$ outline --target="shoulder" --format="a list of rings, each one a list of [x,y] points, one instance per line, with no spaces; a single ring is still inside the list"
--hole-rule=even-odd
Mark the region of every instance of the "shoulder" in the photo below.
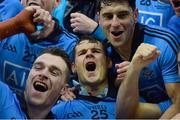
[[[70,39],[78,40],[79,38],[74,34],[69,32],[65,29],[63,29],[61,35],[61,37],[64,37]]]
[[[178,36],[173,32],[167,28],[162,27],[153,25],[150,26],[150,25],[146,26],[144,28],[144,40],[145,42],[153,44],[157,46],[162,46],[163,49],[163,46],[170,46],[172,50],[176,53],[178,49],[179,45],[180,47],[180,42]]]
[[[179,38],[180,36],[180,30],[179,32],[180,27],[180,23],[179,20],[180,22],[180,17],[179,17],[175,15],[169,20],[168,25],[167,27],[177,34]]]

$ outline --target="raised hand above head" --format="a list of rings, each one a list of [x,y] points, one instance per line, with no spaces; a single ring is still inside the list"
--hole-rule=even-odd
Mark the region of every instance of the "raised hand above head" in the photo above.
[[[35,11],[30,9],[26,9],[24,10],[14,17],[6,21],[2,22],[0,22],[0,40],[3,40],[5,38],[15,34],[23,32],[21,33],[24,33],[29,34],[35,32],[36,30],[35,26],[33,22],[33,14]]]

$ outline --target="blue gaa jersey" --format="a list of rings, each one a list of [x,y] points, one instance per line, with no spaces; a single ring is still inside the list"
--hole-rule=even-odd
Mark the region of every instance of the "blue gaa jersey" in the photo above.
[[[0,81],[0,119],[27,119],[27,118],[25,114],[22,110],[20,106],[20,105],[19,101],[14,93],[10,90],[8,86]]]
[[[53,107],[52,111],[56,116],[56,118],[61,119],[115,119],[115,111],[116,111],[115,107],[116,103],[116,99],[114,99],[109,97],[103,98],[99,98],[90,96],[86,96],[78,95],[77,98],[71,101],[66,102],[62,101]]]
[[[137,24],[135,28],[135,30],[131,54],[131,56],[130,60],[131,60],[137,48],[142,42],[150,44],[157,46],[157,47],[161,52],[160,56],[151,64],[147,67],[144,68],[141,73],[139,83],[140,96],[147,102],[154,103],[159,103],[164,101],[169,100],[169,98],[167,92],[165,88],[165,84],[172,83],[180,82],[180,80],[178,76],[177,62],[176,55],[178,47],[180,47],[180,39],[173,32],[166,28],[164,28],[157,26],[146,26],[138,24]],[[123,60],[113,48],[110,44],[108,50],[109,52],[113,62],[113,67],[112,71],[116,74],[116,70],[114,66],[117,63],[121,63]]]
[[[20,12],[21,12],[24,7],[23,6],[20,2],[19,0],[2,0],[4,1],[0,2],[0,21],[4,21],[15,16]]]
[[[136,0],[136,7],[138,8],[139,12],[139,16],[138,20],[139,22],[147,25],[147,24],[156,25],[160,26],[167,27],[168,22],[170,18],[174,15],[175,15],[175,13],[173,9],[173,8],[170,3],[165,2],[165,0]]]
[[[15,35],[12,36],[7,38],[0,42],[0,71],[0,79],[2,79],[6,84],[10,86],[11,89],[17,93],[21,93],[23,92],[26,85],[26,82],[28,74],[34,61],[42,50],[43,49],[49,47],[58,47],[63,49],[67,52],[71,59],[72,59],[74,46],[76,45],[77,39],[74,35],[66,32],[67,31],[62,31],[60,35],[59,40],[55,42],[51,42],[50,40],[44,40],[44,41],[33,44],[29,41],[28,37],[24,34],[23,33]]]
[[[177,34],[180,40],[180,15],[179,17],[175,15],[169,20],[168,27],[168,28]]]

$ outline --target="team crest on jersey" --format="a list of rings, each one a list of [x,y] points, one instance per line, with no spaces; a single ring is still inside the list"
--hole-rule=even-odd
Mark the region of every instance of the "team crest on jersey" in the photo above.
[[[144,79],[152,79],[156,77],[156,76],[154,71],[147,68],[144,68],[142,71],[142,75]]]
[[[157,103],[162,101],[163,100],[168,99],[168,97],[165,89],[161,84],[160,86],[157,82],[157,84],[154,84],[146,86],[145,87],[140,89],[140,95],[144,98],[146,102]]]
[[[16,91],[23,91],[25,87],[27,78],[28,76],[28,74],[30,70],[31,69],[18,65],[8,61],[5,61],[3,65],[3,78],[4,82],[8,84],[10,87],[11,88]]]
[[[139,17],[138,18],[140,22],[146,25],[149,24],[162,26],[163,20],[163,14],[162,13],[158,13],[145,11],[139,10]]]

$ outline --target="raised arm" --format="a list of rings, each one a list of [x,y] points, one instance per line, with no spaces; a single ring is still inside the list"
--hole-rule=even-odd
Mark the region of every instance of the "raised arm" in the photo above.
[[[14,17],[10,19],[3,22],[0,22],[0,40],[4,40],[3,39],[12,35],[17,34],[22,32],[28,34],[35,32],[35,28],[34,24],[32,20],[33,20],[33,14],[35,11],[27,9],[24,10]]]
[[[140,103],[139,100],[140,100],[139,91],[139,85],[138,87],[140,73],[142,69],[153,61],[160,55],[160,51],[158,51],[156,47],[149,44],[146,44],[142,43],[138,48],[129,66],[125,79],[123,80],[118,92],[117,101],[117,107],[116,111],[117,113],[117,118],[159,118],[161,114],[160,108],[159,108],[157,104],[144,103]]]

